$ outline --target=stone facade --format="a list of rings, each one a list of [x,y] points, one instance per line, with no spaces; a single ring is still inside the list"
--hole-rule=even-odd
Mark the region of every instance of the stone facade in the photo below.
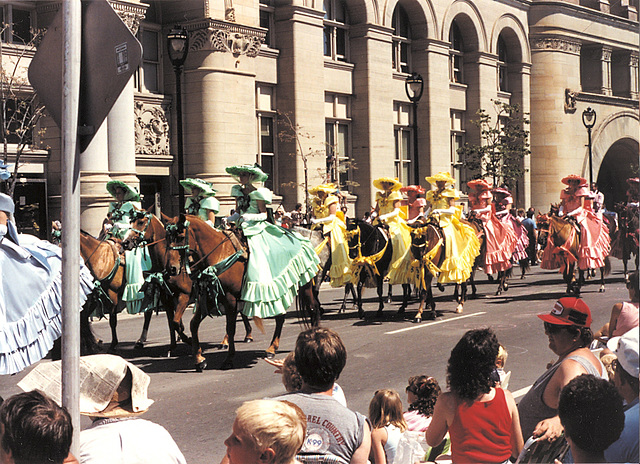
[[[310,186],[328,180],[340,181],[342,191],[348,191],[349,213],[360,216],[373,205],[373,178],[396,175],[405,184],[418,182],[427,187],[424,177],[443,170],[453,173],[463,191],[469,173],[454,149],[464,142],[480,143],[480,133],[473,123],[477,110],[493,111],[493,100],[519,105],[530,117],[531,155],[523,160],[526,173],[515,188],[516,205],[546,211],[550,202],[558,202],[561,177],[572,172],[588,177],[587,134],[580,115],[589,106],[598,114],[592,132],[593,177],[611,199],[625,195],[620,189],[629,173],[616,165],[638,157],[638,35],[637,0],[610,7],[609,2],[506,0],[502,2],[434,0],[258,0],[147,2],[118,0],[110,3],[145,47],[143,65],[119,99],[81,160],[83,228],[97,233],[109,200],[103,185],[110,179],[121,179],[140,186],[146,206],[156,201],[168,215],[177,213],[176,75],[166,52],[166,33],[178,23],[190,33],[189,52],[181,74],[185,176],[206,178],[216,185],[224,214],[233,206],[228,193],[233,182],[223,169],[230,164],[259,162],[269,173],[277,201],[289,209],[303,200],[305,175]],[[51,219],[59,216],[60,153],[57,128],[45,120],[51,154],[46,171]],[[424,87],[415,122],[404,82],[414,72],[422,75]],[[37,15],[39,27],[46,27],[54,12],[49,2],[42,2]],[[418,159],[412,140],[417,127]],[[278,136],[296,130],[297,138]]]

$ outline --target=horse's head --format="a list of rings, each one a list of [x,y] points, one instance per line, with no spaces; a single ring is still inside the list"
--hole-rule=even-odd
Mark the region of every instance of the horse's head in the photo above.
[[[136,210],[131,217],[130,228],[122,242],[123,248],[129,250],[154,240],[151,236],[150,224],[152,218],[152,214],[141,210]]]
[[[360,229],[358,226],[358,220],[354,218],[347,218],[346,223],[346,234],[347,242],[349,249],[349,258],[354,259],[358,257],[358,251],[360,247]]]
[[[175,276],[179,274],[182,268],[186,266],[188,257],[190,253],[189,242],[189,221],[187,221],[185,215],[181,214],[179,217],[170,219],[165,226],[167,245],[167,250],[165,256],[165,269],[169,276]]]
[[[548,237],[551,238],[552,242],[554,246],[558,247],[565,245],[571,234],[574,227],[574,224],[568,220],[562,217],[555,215],[551,215],[549,221],[549,233]]]

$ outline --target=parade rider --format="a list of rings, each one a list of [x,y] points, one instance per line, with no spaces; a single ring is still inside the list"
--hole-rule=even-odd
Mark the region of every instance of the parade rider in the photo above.
[[[425,194],[425,189],[419,185],[409,185],[400,189],[400,192],[407,196],[407,200],[402,200],[401,207],[407,207],[407,222],[410,223],[415,220],[424,215],[425,209],[427,205],[426,199],[420,196]]]
[[[110,203],[107,217],[112,225],[107,231],[107,237],[113,238],[119,241],[123,240],[131,228],[130,224],[136,211],[142,210],[138,190],[119,180],[111,180],[106,184],[106,188],[116,201]],[[144,282],[143,272],[151,269],[152,262],[146,247],[137,247],[131,250],[125,250],[125,276],[126,284],[122,299],[126,302],[127,310],[130,314],[137,314],[143,309],[141,305],[144,294],[139,291]]]
[[[322,232],[323,236],[327,237],[330,246],[331,262],[331,266],[329,270],[330,282],[332,287],[341,287],[350,282],[351,278],[350,268],[351,264],[346,236],[346,225],[343,219],[338,214],[340,203],[338,196],[334,194],[338,188],[333,183],[326,183],[310,188],[309,193],[313,195],[312,204],[314,218],[311,219],[314,228],[319,228]]]
[[[220,203],[215,197],[217,190],[213,188],[212,183],[196,178],[188,178],[184,180],[179,180],[182,186],[191,196],[186,199],[185,206],[185,212],[198,217],[209,224],[211,227],[215,227],[215,218],[220,209]]]
[[[456,206],[455,201],[460,197],[453,185],[455,181],[448,172],[440,172],[424,179],[437,188],[427,192],[426,199],[430,217],[436,220],[445,237],[445,258],[440,268],[438,283],[461,283],[467,280],[470,276],[475,259],[480,251],[480,243],[473,228],[469,225],[461,221],[462,217],[462,206]]]
[[[504,186],[492,190],[494,207],[496,216],[507,226],[512,228],[517,238],[516,246],[512,257],[513,261],[520,261],[528,258],[527,249],[529,245],[529,240],[528,233],[518,218],[511,214],[511,209],[513,202],[513,198],[511,192]]]
[[[405,221],[401,216],[401,207],[403,198],[400,192],[402,185],[397,178],[384,177],[373,180],[373,186],[382,191],[376,193],[376,205],[372,215],[374,225],[384,225],[388,226],[389,233],[393,252],[387,276],[389,279],[389,284],[405,284],[409,282],[409,277],[404,270],[403,262],[405,255],[411,244],[410,230]]]
[[[307,284],[318,273],[319,259],[310,242],[295,232],[289,231],[267,221],[267,211],[266,206],[272,202],[272,192],[264,187],[254,187],[254,183],[265,181],[268,177],[258,164],[254,165],[238,165],[225,168],[226,172],[234,177],[240,184],[232,186],[231,194],[236,200],[236,213],[227,218],[227,222],[235,222],[239,224],[247,240],[250,252],[241,295],[242,311],[249,317],[266,318],[284,314],[294,300],[300,286]]]

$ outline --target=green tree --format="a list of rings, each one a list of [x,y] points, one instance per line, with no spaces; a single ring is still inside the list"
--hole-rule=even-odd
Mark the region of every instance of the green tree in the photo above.
[[[480,129],[481,141],[480,145],[467,143],[462,147],[458,149],[458,153],[465,162],[467,168],[473,178],[491,177],[494,185],[505,184],[514,189],[517,182],[524,175],[523,158],[530,154],[529,145],[529,132],[527,128],[529,121],[526,114],[522,113],[519,105],[511,105],[492,99],[495,109],[495,115],[493,119],[483,108],[475,112],[479,119],[471,121]]]

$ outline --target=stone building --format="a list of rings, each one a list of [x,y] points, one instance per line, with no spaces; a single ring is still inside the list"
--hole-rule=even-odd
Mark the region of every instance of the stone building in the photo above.
[[[589,178],[589,153],[582,113],[589,106],[597,112],[592,134],[593,179],[598,181],[609,205],[624,198],[624,182],[638,162],[638,0],[623,0],[614,5],[605,0],[503,0],[383,0],[201,0],[157,1],[113,0],[109,2],[143,44],[143,62],[81,158],[82,216],[83,228],[97,233],[110,200],[103,185],[110,179],[120,179],[140,186],[146,207],[156,202],[168,215],[177,213],[176,75],[167,55],[166,34],[176,24],[189,31],[189,52],[181,75],[185,174],[214,182],[225,214],[233,207],[228,193],[233,182],[223,169],[230,164],[259,162],[270,175],[267,185],[275,191],[275,206],[281,203],[288,209],[304,199],[305,164],[309,186],[328,180],[338,181],[346,194],[350,214],[362,215],[374,202],[373,178],[396,175],[404,184],[426,183],[423,177],[442,170],[451,172],[463,191],[470,174],[456,149],[466,142],[480,143],[480,133],[473,123],[477,110],[493,111],[493,100],[519,105],[530,117],[531,156],[524,158],[525,174],[514,190],[518,205],[546,211],[550,202],[558,202],[562,176],[573,172]],[[47,130],[37,141],[50,149],[36,151],[21,170],[26,192],[42,183],[36,203],[54,220],[60,214],[60,132],[52,122],[43,120]],[[5,23],[43,27],[50,23],[59,2],[3,3]],[[406,80],[415,72],[423,78],[423,92],[416,106],[410,101]],[[9,31],[3,37],[3,49],[20,50]]]

